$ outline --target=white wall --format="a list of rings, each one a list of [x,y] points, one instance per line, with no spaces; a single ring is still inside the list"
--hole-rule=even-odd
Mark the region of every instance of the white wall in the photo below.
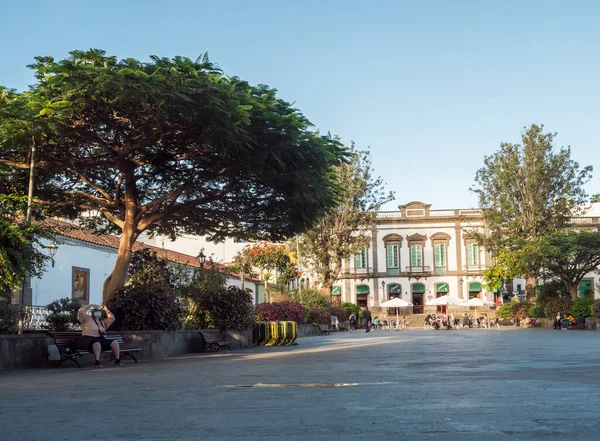
[[[112,271],[116,257],[116,250],[110,249],[97,249],[65,239],[61,242],[57,241],[58,249],[54,259],[55,263],[54,268],[49,261],[46,266],[46,271],[41,278],[32,279],[32,304],[44,306],[59,298],[72,297],[72,281],[73,267],[86,268],[90,270],[89,275],[90,303],[100,303],[102,298],[102,289],[104,281]],[[47,246],[48,241],[44,239],[42,243]]]
[[[229,238],[221,243],[217,243],[209,242],[206,237],[200,236],[185,235],[177,238],[173,242],[166,236],[158,236],[151,238],[145,235],[140,237],[139,241],[156,247],[163,248],[193,256],[197,256],[203,248],[205,255],[210,258],[219,263],[229,263],[233,261],[233,257],[246,246],[250,243],[235,243],[233,239]]]

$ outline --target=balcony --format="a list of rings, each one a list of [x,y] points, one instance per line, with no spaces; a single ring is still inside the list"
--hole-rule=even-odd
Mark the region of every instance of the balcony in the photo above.
[[[464,265],[463,268],[464,273],[468,275],[478,275],[482,274],[482,272],[488,269],[489,269],[489,265]]]
[[[418,279],[418,278],[423,277],[427,277],[431,275],[431,268],[428,266],[407,266],[405,269],[406,273],[409,278],[414,277]]]

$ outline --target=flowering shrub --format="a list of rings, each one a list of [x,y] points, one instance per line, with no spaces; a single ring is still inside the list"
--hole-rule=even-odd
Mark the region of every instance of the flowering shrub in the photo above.
[[[330,316],[327,310],[319,308],[310,308],[308,322],[312,324],[326,324],[330,322]]]
[[[337,317],[340,323],[344,322],[348,319],[349,315],[347,311],[345,309],[338,307],[333,307],[331,310],[331,315],[333,315]]]
[[[595,300],[592,306],[592,308],[596,318],[600,318],[600,299],[596,300]]]
[[[256,306],[255,309],[257,321],[294,321],[299,324],[305,324],[305,308],[298,302],[277,302],[275,303],[263,303]]]

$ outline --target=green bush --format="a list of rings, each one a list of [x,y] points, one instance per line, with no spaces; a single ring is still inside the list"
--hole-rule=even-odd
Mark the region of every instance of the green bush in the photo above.
[[[531,317],[536,318],[544,318],[546,317],[543,309],[536,305],[531,305],[528,311],[528,315]]]
[[[357,305],[350,302],[345,302],[340,305],[341,308],[345,309],[348,314],[348,316],[352,314],[353,312],[358,317],[362,315],[362,311]]]
[[[295,301],[300,302],[304,307],[309,308],[314,308],[329,309],[330,305],[330,301],[328,296],[317,290],[313,289],[304,289],[297,291],[292,294]]]
[[[184,309],[177,296],[167,290],[162,290],[155,287],[149,289],[142,287],[126,286],[118,291],[114,297],[108,302],[107,306],[115,316],[116,320],[111,329],[116,330],[154,330],[175,331],[181,329]]]
[[[511,302],[503,304],[500,308],[497,309],[497,316],[500,318],[507,319],[511,318],[511,314],[510,309],[512,304],[515,304]]]
[[[514,319],[522,320],[528,317],[529,310],[533,305],[527,302],[510,302],[510,317]]]
[[[186,323],[186,328],[208,329],[215,328],[223,331],[228,330],[235,330],[240,331],[250,329],[254,326],[254,308],[251,295],[247,291],[235,286],[230,286],[227,290],[211,291],[197,294],[192,302]]]
[[[72,330],[75,325],[79,324],[77,313],[81,306],[81,303],[68,298],[62,298],[52,302],[45,307],[50,312],[46,318],[47,325],[51,331],[62,332]]]
[[[573,300],[569,297],[562,297],[560,298],[552,298],[548,300],[544,308],[544,311],[547,317],[553,319],[560,313],[567,315],[572,313]]]
[[[0,302],[0,334],[16,334],[18,331],[18,324],[20,319],[26,321],[30,318],[31,312],[25,307],[18,305],[12,305],[6,302]]]
[[[594,312],[592,307],[594,300],[590,298],[582,298],[573,302],[572,309],[572,315],[575,317],[579,317],[580,315],[584,317],[594,317]]]

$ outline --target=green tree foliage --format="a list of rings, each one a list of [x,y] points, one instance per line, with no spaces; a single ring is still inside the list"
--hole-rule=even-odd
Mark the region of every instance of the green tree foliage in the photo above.
[[[499,151],[484,158],[484,166],[476,174],[473,190],[477,195],[486,222],[487,232],[473,232],[479,242],[495,254],[494,265],[500,266],[502,270],[493,269],[502,280],[525,275],[527,299],[533,299],[535,295],[535,278],[538,273],[540,261],[535,252],[538,239],[555,233],[568,225],[570,218],[588,198],[582,186],[590,179],[592,166],[582,168],[572,159],[569,146],[555,151],[553,142],[555,134],[543,132],[543,127],[534,124],[524,130],[521,144],[502,143]]]
[[[339,306],[344,309],[345,309],[348,314],[348,316],[354,313],[357,317],[361,316],[362,312],[361,308],[356,305],[356,304],[349,302],[344,302]]]
[[[32,66],[37,81],[26,92],[2,91],[6,96],[0,104],[0,164],[3,180],[24,183],[29,166],[28,153],[33,142],[38,146],[36,199],[60,214],[99,213],[98,217],[85,217],[86,223],[101,229],[121,233],[121,239],[115,266],[104,285],[104,302],[125,284],[134,242],[144,231],[176,236],[184,232],[220,238],[227,236],[279,240],[310,227],[325,214],[335,201],[339,191],[330,168],[344,160],[346,153],[336,140],[316,135],[307,119],[289,103],[278,98],[275,90],[263,85],[253,86],[236,77],[227,76],[205,56],[195,61],[182,57],[170,59],[153,56],[146,62],[128,58],[120,61],[101,50],[93,49],[88,51],[73,51],[68,58],[57,61],[51,57],[38,57]]]
[[[503,304],[500,308],[498,308],[496,312],[498,317],[500,318],[507,319],[511,318],[511,307],[513,302]]]
[[[334,208],[313,228],[299,236],[301,257],[311,263],[310,268],[316,273],[318,282],[325,291],[329,290],[340,273],[343,259],[353,256],[359,252],[370,243],[373,229],[376,225],[376,216],[382,205],[394,199],[394,193],[384,191],[384,184],[381,178],[374,177],[369,151],[356,151],[353,143],[350,150],[353,154],[352,159],[347,163],[343,163],[335,168],[335,175],[339,186],[343,191],[338,205]]]
[[[46,262],[48,258],[42,251],[43,247],[40,238],[48,235],[36,224],[27,223],[25,219],[26,199],[22,196],[14,194],[0,194],[0,300],[7,297],[11,291],[19,288],[25,278],[29,276],[38,277],[44,272]]]
[[[592,203],[599,203],[600,201],[600,193],[598,193],[591,196],[590,201]]]
[[[20,321],[25,322],[31,317],[31,310],[21,305],[12,305],[6,302],[0,302],[0,334],[8,333],[9,334],[14,334],[18,333],[19,323]]]
[[[557,232],[538,241],[537,252],[541,260],[542,275],[561,280],[572,298],[576,299],[578,295],[578,286],[585,276],[593,271],[597,273],[600,262],[600,232],[583,230],[579,231],[567,231]]]

